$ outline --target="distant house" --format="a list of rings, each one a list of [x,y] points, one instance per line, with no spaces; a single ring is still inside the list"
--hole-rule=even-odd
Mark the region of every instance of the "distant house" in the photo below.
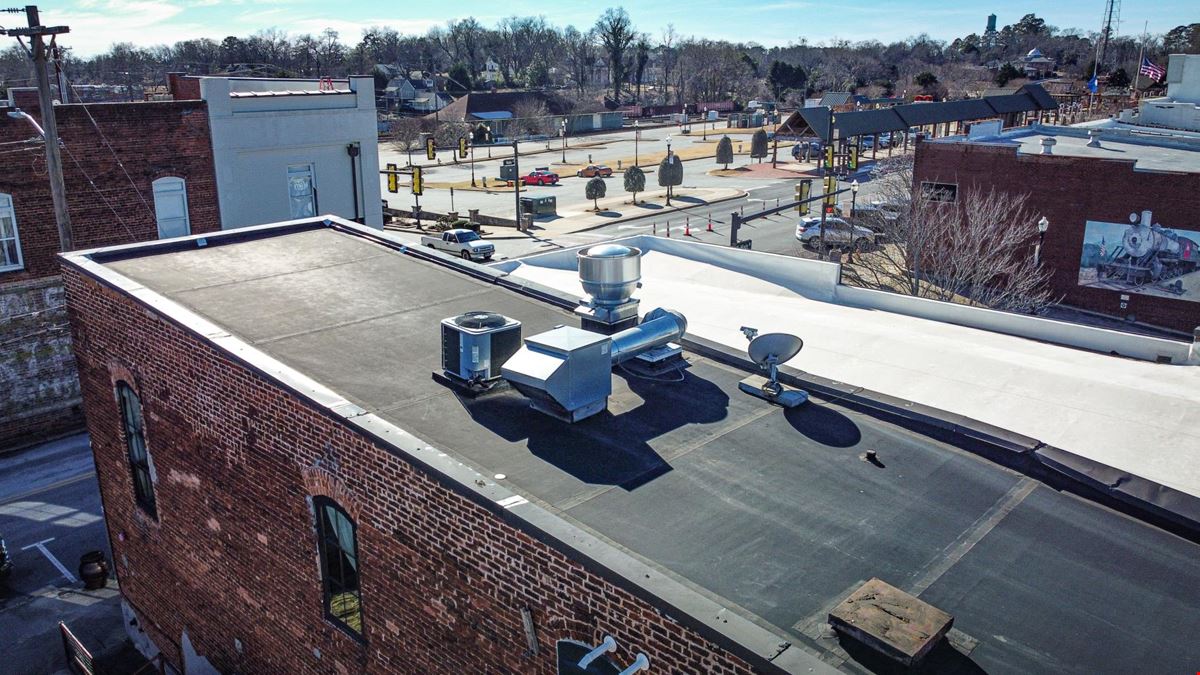
[[[860,107],[865,107],[870,105],[871,101],[868,97],[854,94],[847,92],[825,92],[818,105],[832,108],[836,111],[847,111],[854,110]]]
[[[447,106],[453,99],[444,93],[436,92],[435,82],[431,79],[421,77],[399,76],[389,81],[384,91],[384,102],[387,110],[411,110],[419,112],[433,112]]]
[[[489,57],[486,61],[482,70],[478,75],[480,81],[490,84],[495,84],[501,77],[501,70],[499,64]]]
[[[1042,79],[1052,74],[1056,63],[1053,59],[1045,57],[1041,51],[1035,47],[1028,52],[1026,56],[1022,58],[1018,65],[1023,71],[1026,77],[1030,79]]]

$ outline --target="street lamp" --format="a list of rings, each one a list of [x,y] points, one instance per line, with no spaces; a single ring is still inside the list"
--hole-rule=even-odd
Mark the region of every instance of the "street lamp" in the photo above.
[[[561,120],[560,129],[560,134],[562,138],[562,163],[566,164],[566,158],[567,140],[566,136],[567,132],[567,126],[568,122],[566,116]]]
[[[668,134],[665,138],[667,149],[666,162],[669,166],[671,163],[671,136]],[[669,183],[667,186],[666,204],[670,206],[670,200],[672,191],[672,187]],[[660,172],[662,169],[660,166]]]
[[[640,120],[635,120],[634,124],[635,134],[635,167],[639,166],[638,148],[640,139]]]
[[[1048,219],[1044,216],[1038,221],[1037,226],[1039,234],[1039,239],[1035,248],[1034,261],[1035,267],[1040,265],[1040,251],[1044,241],[1044,237],[1050,223]]]
[[[852,199],[850,213],[852,219],[855,215],[856,199],[857,195],[860,185],[856,178],[854,179],[851,184]]]
[[[708,111],[707,107],[703,107],[702,128],[702,141],[707,139],[706,131],[707,133],[707,125],[708,117],[707,113]]]

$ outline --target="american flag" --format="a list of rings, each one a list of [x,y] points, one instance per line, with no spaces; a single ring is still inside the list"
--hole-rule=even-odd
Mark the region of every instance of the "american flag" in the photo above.
[[[1139,74],[1148,76],[1155,80],[1161,79],[1166,73],[1165,69],[1153,63],[1148,58],[1143,57],[1142,63],[1139,69]]]

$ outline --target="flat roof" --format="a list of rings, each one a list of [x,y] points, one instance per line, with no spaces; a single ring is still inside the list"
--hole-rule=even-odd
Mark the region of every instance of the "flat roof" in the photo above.
[[[680,382],[653,381],[615,370],[609,411],[572,426],[529,410],[527,399],[512,391],[475,399],[460,396],[430,377],[439,368],[440,320],[468,311],[491,310],[521,320],[526,337],[577,319],[560,307],[469,273],[481,268],[371,239],[352,228],[281,229],[252,238],[210,235],[202,248],[126,247],[102,266],[179,305],[490,478],[503,472],[505,485],[564,520],[628,553],[745,619],[836,666],[860,670],[823,626],[827,613],[867,579],[877,577],[955,616],[951,650],[938,656],[940,672],[1182,671],[1195,667],[1194,637],[1200,630],[1200,546],[1009,470],[955,446],[823,398],[787,412],[737,390],[747,372],[694,352],[685,354],[691,365]],[[859,459],[868,448],[877,451],[881,466]],[[146,290],[130,294],[147,303]]]
[[[1038,125],[1002,133],[998,135],[969,138],[965,136],[950,136],[927,140],[933,143],[966,143],[1013,146],[1020,155],[1040,155],[1042,151],[1041,139],[1050,138],[1055,140],[1051,155],[1099,159],[1133,161],[1135,170],[1186,173],[1200,173],[1200,143],[1181,137],[1122,134],[1101,134],[1099,147],[1088,147],[1089,140],[1084,129]]]

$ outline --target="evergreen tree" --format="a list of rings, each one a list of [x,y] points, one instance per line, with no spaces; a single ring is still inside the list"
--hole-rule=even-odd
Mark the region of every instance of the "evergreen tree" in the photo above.
[[[733,146],[730,138],[726,134],[718,143],[716,151],[716,163],[724,165],[724,169],[728,170],[729,165],[734,161]]]
[[[645,172],[636,166],[625,169],[624,176],[624,190],[633,194],[633,203],[637,205],[637,193],[645,190]]]
[[[751,150],[750,157],[758,159],[764,159],[769,153],[767,134],[764,129],[758,129],[752,137]]]
[[[666,202],[669,206],[673,188],[681,184],[683,179],[683,165],[677,155],[671,154],[662,160],[658,168],[658,183],[660,187],[667,187],[667,193]]]
[[[585,189],[586,198],[593,199],[595,212],[599,210],[597,200],[604,197],[606,193],[606,182],[598,176],[591,178],[586,184]]]

